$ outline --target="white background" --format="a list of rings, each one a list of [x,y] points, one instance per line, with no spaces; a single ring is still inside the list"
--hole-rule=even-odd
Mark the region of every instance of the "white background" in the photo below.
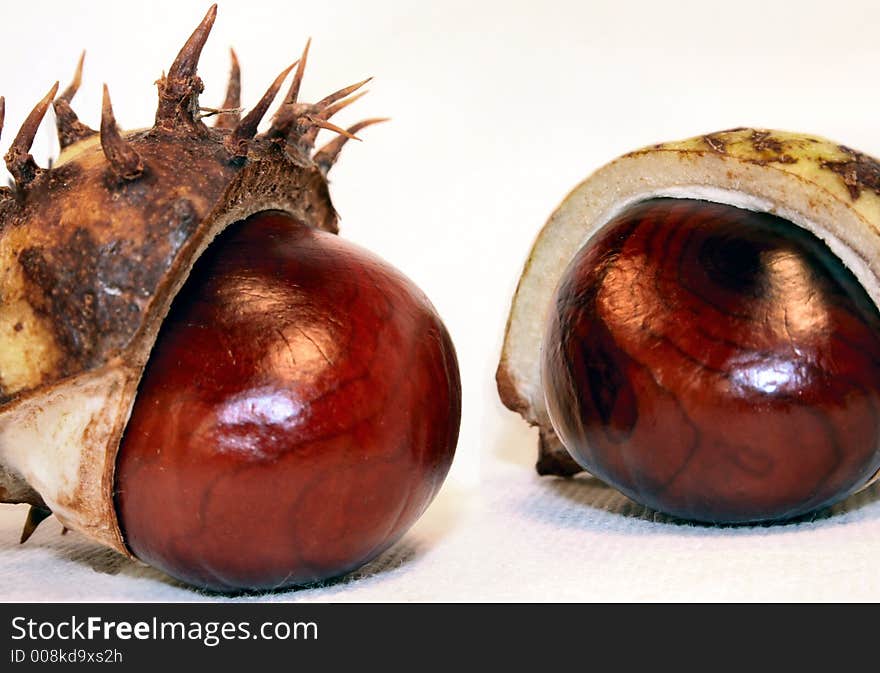
[[[342,122],[391,115],[393,122],[363,131],[364,143],[350,143],[330,177],[343,236],[363,244],[402,269],[424,289],[445,319],[458,349],[464,389],[462,433],[455,464],[443,492],[421,522],[395,549],[346,582],[261,598],[265,600],[837,600],[880,599],[880,491],[873,489],[810,522],[755,528],[695,528],[656,517],[589,479],[565,483],[533,475],[535,434],[497,401],[493,378],[510,299],[528,248],[542,223],[566,193],[596,167],[624,152],[645,145],[744,124],[821,134],[880,156],[880,89],[877,85],[879,6],[871,2],[710,2],[460,1],[420,3],[387,0],[243,2],[225,0],[200,64],[205,106],[221,104],[228,71],[228,47],[234,44],[242,64],[244,105],[255,102],[278,72],[298,57],[307,36],[314,38],[302,94],[311,100],[372,74],[371,93],[339,116]],[[94,128],[99,122],[101,82],[109,85],[118,122],[126,129],[150,125],[155,107],[155,82],[210,4],[185,0],[131,3],[68,0],[64,3],[26,2],[4,9],[0,94],[7,96],[6,126],[0,146],[4,151],[27,112],[57,78],[66,86],[81,49],[88,49],[84,81],[73,107]],[[23,508],[0,506],[0,599],[199,599],[204,597],[99,549],[74,533],[62,538],[54,521],[44,525],[24,548],[16,544]],[[57,152],[51,123],[41,129],[33,153],[41,163]]]

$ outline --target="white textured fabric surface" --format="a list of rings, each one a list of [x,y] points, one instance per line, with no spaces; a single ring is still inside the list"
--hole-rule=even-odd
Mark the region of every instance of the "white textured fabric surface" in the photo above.
[[[742,0],[736,3],[594,0],[450,0],[426,3],[395,0],[313,2],[221,0],[218,18],[199,67],[206,106],[221,102],[229,67],[227,47],[234,43],[242,64],[244,104],[253,104],[280,70],[296,58],[307,36],[314,36],[302,93],[310,101],[372,73],[371,94],[339,115],[340,124],[388,114],[394,122],[363,131],[364,143],[350,143],[330,177],[342,235],[372,250],[403,270],[427,293],[448,325],[460,357],[464,396],[461,440],[452,473],[434,506],[400,543],[360,572],[326,586],[233,600],[421,601],[610,600],[880,600],[880,486],[810,520],[766,527],[714,528],[676,523],[649,513],[594,481],[541,479],[533,471],[535,435],[518,417],[501,409],[492,381],[508,306],[526,253],[540,226],[565,194],[592,170],[624,152],[653,143],[746,124],[816,133],[880,157],[880,88],[875,87],[880,6],[872,0],[778,2]],[[83,84],[73,104],[85,124],[99,126],[102,81],[109,84],[117,120],[124,129],[150,125],[155,107],[155,80],[205,11],[210,0],[158,0],[148,3],[66,0],[63,13],[49,0],[32,0],[5,11],[0,83],[7,107],[1,154],[28,111],[58,77],[64,87],[82,47],[88,49]],[[192,591],[71,533],[63,537],[55,519],[46,521],[26,546],[17,545],[24,508],[0,505],[0,600],[150,601],[228,600]],[[43,124],[33,154],[43,166],[56,141],[50,124]]]
[[[56,521],[47,521],[22,548],[15,543],[24,511],[3,511],[0,520],[0,597],[6,600],[147,601],[687,601],[880,601],[880,484],[833,508],[797,522],[757,527],[709,527],[677,522],[646,510],[592,479],[562,480],[538,477],[529,469],[522,450],[513,458],[496,456],[487,461],[485,479],[478,495],[447,489],[423,519],[403,540],[368,566],[346,578],[325,585],[284,592],[229,598],[200,594],[70,533],[62,537]]]

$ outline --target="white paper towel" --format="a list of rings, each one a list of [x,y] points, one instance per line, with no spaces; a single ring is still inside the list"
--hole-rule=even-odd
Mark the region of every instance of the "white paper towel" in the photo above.
[[[763,526],[718,527],[686,524],[649,511],[591,478],[566,480],[538,477],[530,468],[523,441],[515,455],[492,455],[484,464],[484,482],[478,493],[447,487],[418,525],[390,550],[359,571],[332,583],[285,592],[231,597],[203,594],[171,581],[158,572],[96,546],[72,531],[63,537],[54,518],[44,523],[25,546],[16,542],[25,511],[22,507],[0,508],[0,597],[5,600],[34,601],[485,601],[880,601],[880,483],[832,508],[792,523]]]

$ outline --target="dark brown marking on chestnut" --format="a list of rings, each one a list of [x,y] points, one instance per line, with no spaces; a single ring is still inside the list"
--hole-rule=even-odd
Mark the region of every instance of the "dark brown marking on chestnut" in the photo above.
[[[831,170],[839,175],[847,188],[852,199],[856,200],[860,197],[862,190],[867,189],[880,196],[880,163],[872,157],[843,145],[838,145],[839,150],[847,155],[847,160],[825,160],[821,162],[822,166]]]
[[[18,323],[17,321],[13,327],[14,331],[18,332],[22,330],[23,328],[23,324],[19,321]]]
[[[460,391],[455,354],[449,336],[421,292],[381,260],[332,235],[302,226],[284,214],[264,213],[230,226],[200,258],[166,318],[140,387],[118,457],[116,503],[126,542],[137,557],[187,582],[219,590],[274,588],[336,576],[362,564],[397,540],[432,500],[449,466],[459,430]]]
[[[562,441],[585,468],[643,504],[681,517],[716,522],[741,522],[792,517],[829,504],[859,489],[880,466],[880,315],[855,278],[825,246],[810,233],[774,216],[701,201],[657,199],[634,205],[614,219],[577,254],[561,281],[544,344],[544,384],[551,416]]]

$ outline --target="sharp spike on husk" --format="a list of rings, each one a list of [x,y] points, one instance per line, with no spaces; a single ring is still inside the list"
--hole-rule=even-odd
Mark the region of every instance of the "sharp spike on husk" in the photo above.
[[[319,112],[315,114],[307,114],[302,118],[305,123],[305,131],[301,134],[296,143],[303,151],[310,151],[314,145],[318,134],[321,129],[333,131],[354,140],[360,141],[360,139],[349,133],[346,129],[331,123],[324,118],[324,115]]]
[[[86,52],[83,50],[80,55],[74,75],[70,83],[58,97],[56,100],[63,100],[69,103],[77,93],[80,86],[81,85],[84,60]]]
[[[323,129],[333,131],[349,139],[361,141],[361,139],[356,136],[351,132],[346,129],[336,125],[328,121],[313,115],[311,115],[306,118],[313,126]]]
[[[296,62],[278,75],[271,85],[257,104],[238,124],[226,140],[227,148],[236,157],[246,156],[248,143],[256,134],[258,126],[287,76],[297,64]]]
[[[319,119],[325,121],[329,119],[338,112],[353,103],[366,93],[365,91],[348,98],[344,98],[356,91],[373,78],[369,78],[361,82],[351,85],[329,95],[314,105],[315,113],[308,116],[312,119]],[[310,124],[297,140],[300,146],[309,148],[313,147],[321,127],[316,124]],[[322,127],[339,132],[339,127]]]
[[[182,122],[191,123],[197,121],[198,103],[198,95],[203,89],[202,81],[196,75],[199,59],[216,17],[217,5],[213,4],[205,16],[184,45],[169,69],[167,77],[163,76],[159,83],[159,102],[156,115],[156,126],[167,126]]]
[[[286,103],[293,103],[297,102],[300,89],[304,74],[311,42],[311,38],[308,38],[300,58],[298,61],[298,66],[285,100]]]
[[[111,103],[108,88],[105,83],[103,91],[102,116],[100,138],[103,152],[113,171],[118,177],[124,180],[132,180],[142,175],[144,167],[142,159],[135,149],[123,138],[118,130]]]
[[[20,544],[24,544],[32,535],[42,521],[51,516],[51,511],[43,508],[31,505],[29,509],[22,531],[20,539]]]
[[[301,117],[298,125],[301,132],[295,143],[302,153],[308,154],[314,146],[318,134],[321,129],[333,131],[348,139],[361,140],[345,129],[321,118],[320,114],[306,114]]]
[[[372,80],[372,76],[362,81],[351,85],[350,85],[331,94],[320,100],[315,106],[319,109],[323,109],[339,100],[348,96],[359,89]]]
[[[58,89],[60,83],[56,82],[47,94],[33,109],[28,115],[5,156],[7,168],[15,181],[17,188],[25,188],[44,170],[38,167],[30,153],[31,148],[38,129]]]
[[[376,124],[389,121],[389,118],[374,118],[361,121],[351,126],[347,129],[349,135],[340,135],[329,142],[316,152],[313,158],[316,164],[326,173],[336,161],[344,145],[346,144],[350,137],[367,127]]]
[[[320,117],[324,119],[329,119],[331,118],[340,111],[357,101],[369,92],[365,90],[343,100],[339,101],[332,105],[329,105],[320,112]]]
[[[169,68],[168,75],[168,80],[181,80],[191,78],[195,76],[198,64],[202,50],[207,40],[215,20],[217,12],[217,4],[212,4],[205,16],[182,47],[175,60]]]
[[[80,122],[70,103],[78,91],[81,83],[85,52],[84,50],[80,56],[72,81],[64,91],[57,97],[53,103],[56,119],[56,126],[60,147],[63,149],[76,142],[95,135],[97,131]]]
[[[297,114],[295,109],[308,57],[311,42],[311,38],[308,38],[300,59],[290,87],[281,106],[274,116],[271,127],[267,135],[271,137],[282,137],[286,138],[296,122]]]
[[[241,80],[240,67],[236,52],[230,47],[231,70],[225,98],[217,120],[214,126],[221,129],[234,129],[238,124],[241,117],[240,113],[241,103]]]

